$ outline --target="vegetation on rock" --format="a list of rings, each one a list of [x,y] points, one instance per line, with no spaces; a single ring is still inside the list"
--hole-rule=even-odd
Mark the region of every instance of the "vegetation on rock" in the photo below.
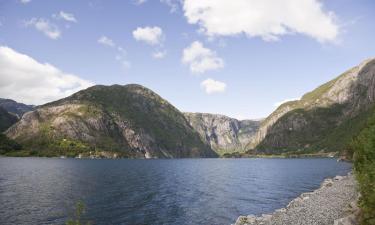
[[[106,86],[98,85],[76,93],[69,97],[36,108],[36,110],[25,115],[20,122],[6,132],[8,136],[31,148],[31,149],[54,154],[74,155],[89,151],[103,151],[120,152],[124,157],[169,158],[192,157],[215,157],[216,155],[209,146],[200,139],[199,135],[186,120],[183,114],[165,100],[150,90],[139,85],[121,85]]]
[[[360,203],[361,211],[361,224],[366,225],[375,225],[375,110],[373,110],[373,114],[371,116],[368,120],[366,126],[352,142],[350,146],[350,151],[353,155],[355,173],[359,184],[359,189],[361,193]]]

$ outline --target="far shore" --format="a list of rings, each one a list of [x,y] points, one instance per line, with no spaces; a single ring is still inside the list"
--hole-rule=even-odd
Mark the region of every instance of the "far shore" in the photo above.
[[[343,161],[350,162],[352,161],[345,158],[346,157],[339,156],[337,152],[332,152],[328,153],[303,154],[246,154],[226,156],[222,156],[216,157],[216,159],[249,159],[253,158],[276,159],[291,159],[296,158],[294,159],[307,158],[328,158],[335,159],[338,161]],[[121,156],[121,153],[114,153],[114,152],[103,154],[102,153],[89,155],[85,154],[80,154],[75,156],[59,155],[38,155],[24,154],[24,152],[21,154],[16,154],[0,155],[0,157],[10,157],[33,158],[57,158],[64,159],[68,158],[83,159],[203,159],[201,158],[153,158],[131,157],[125,157]],[[215,159],[215,158],[211,158],[211,159]]]

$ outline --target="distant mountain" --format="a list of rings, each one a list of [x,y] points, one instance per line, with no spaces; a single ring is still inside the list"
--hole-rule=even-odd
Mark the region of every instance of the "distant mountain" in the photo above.
[[[16,116],[12,114],[8,113],[9,112],[2,107],[0,107],[0,133],[4,131],[17,122],[18,120],[17,116]]]
[[[8,111],[9,112],[14,114],[18,116],[18,118],[21,118],[24,113],[34,110],[34,106],[32,105],[28,105],[21,103],[19,103],[15,101],[10,99],[6,99],[0,98],[0,107],[2,107]]]
[[[43,151],[53,151],[57,154],[75,153],[98,150],[103,151],[113,151],[118,152],[128,157],[141,158],[170,158],[193,157],[216,157],[217,155],[209,146],[201,140],[199,135],[189,124],[182,113],[161,97],[143,86],[133,84],[122,86],[118,85],[108,86],[97,85],[76,93],[69,97],[38,107],[33,111],[24,115],[20,121],[6,132],[7,136],[30,148]]]
[[[254,149],[249,152],[268,153],[278,153],[294,151],[299,152],[310,152],[323,151],[327,152],[336,151],[345,151],[348,144],[351,140],[365,125],[368,117],[374,112],[375,102],[375,59],[370,59],[347,71],[333,80],[304,95],[301,100],[284,103],[263,121],[254,139],[248,144],[247,149]]]
[[[239,120],[222,115],[203,113],[184,113],[191,126],[199,133],[202,139],[211,146],[211,148],[221,155],[227,153],[242,152],[246,150],[246,144],[253,140],[255,136],[256,132],[259,128],[261,121],[245,120]]]

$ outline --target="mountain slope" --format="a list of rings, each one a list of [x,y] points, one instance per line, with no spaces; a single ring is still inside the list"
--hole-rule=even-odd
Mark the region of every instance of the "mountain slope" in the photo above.
[[[333,80],[304,95],[301,100],[284,103],[262,122],[261,126],[253,141],[248,144],[248,149],[255,149],[259,152],[266,153],[279,153],[285,151],[342,151],[356,134],[361,130],[365,123],[375,102],[375,59],[365,61],[359,65],[349,70]]]
[[[16,101],[10,99],[6,99],[0,98],[0,107],[2,107],[9,112],[14,114],[18,116],[18,118],[21,118],[24,113],[34,110],[34,106],[16,102]]]
[[[261,121],[244,120],[240,121],[236,119],[221,115],[204,113],[184,113],[191,126],[198,132],[203,140],[210,145],[213,150],[220,154],[230,153],[237,152],[243,152],[247,143],[251,141],[259,127]]]
[[[18,118],[16,116],[9,113],[5,109],[0,106],[0,133],[4,131],[14,124],[18,121]]]
[[[33,148],[59,149],[73,146],[75,151],[87,151],[98,150],[120,152],[128,157],[149,158],[153,157],[162,158],[197,157],[215,157],[216,155],[207,144],[200,139],[199,135],[188,123],[182,113],[175,108],[165,100],[147,88],[134,84],[122,86],[118,85],[108,86],[98,85],[76,93],[69,97],[39,107],[34,111],[25,114],[21,120],[7,131],[8,137],[16,140],[25,146],[29,146]]]

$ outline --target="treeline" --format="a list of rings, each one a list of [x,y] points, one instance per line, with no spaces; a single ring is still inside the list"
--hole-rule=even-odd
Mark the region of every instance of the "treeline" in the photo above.
[[[361,225],[375,225],[375,113],[369,118],[366,126],[352,142],[349,148],[353,156],[354,165],[354,169],[359,186],[359,190],[361,194],[361,197],[359,201],[359,205],[361,209]]]

